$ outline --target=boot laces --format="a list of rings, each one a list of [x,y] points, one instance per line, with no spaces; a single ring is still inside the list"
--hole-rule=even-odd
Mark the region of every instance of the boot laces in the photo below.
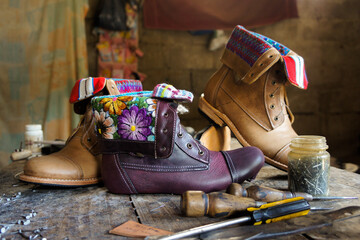
[[[280,88],[281,87],[277,87],[270,95],[270,97],[273,97],[275,94]]]
[[[194,144],[198,150],[198,154],[201,155],[205,154],[204,153],[200,147],[199,145],[200,143],[196,140],[192,142],[194,143]],[[183,137],[182,128],[181,124],[179,122],[178,127],[179,131],[178,134],[177,134],[179,138],[182,138]],[[193,146],[193,144],[192,143],[188,143],[186,144],[187,148],[191,149]]]

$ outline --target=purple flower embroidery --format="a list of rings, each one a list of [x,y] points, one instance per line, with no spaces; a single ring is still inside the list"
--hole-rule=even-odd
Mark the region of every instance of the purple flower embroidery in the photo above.
[[[147,140],[147,136],[151,135],[152,133],[149,127],[152,121],[152,117],[147,115],[147,112],[145,108],[142,108],[139,110],[138,106],[134,105],[128,111],[126,108],[118,118],[118,133],[122,139],[137,140],[143,140],[143,141]]]

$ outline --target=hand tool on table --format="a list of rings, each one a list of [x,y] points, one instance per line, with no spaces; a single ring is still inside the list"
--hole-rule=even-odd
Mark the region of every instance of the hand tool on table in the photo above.
[[[245,210],[250,207],[259,207],[266,203],[256,201],[250,198],[240,197],[229,194],[218,192],[213,192],[206,194],[201,191],[187,191],[182,194],[181,201],[181,210],[184,215],[194,217],[204,216],[207,215],[211,217],[225,217],[229,216],[238,211]]]
[[[12,161],[20,160],[25,159],[31,156],[32,155],[32,151],[28,149],[23,149],[22,146],[22,142],[20,143],[20,147],[19,149],[15,149],[15,151],[11,153],[10,157]]]
[[[231,183],[225,192],[229,193],[229,194],[241,197],[248,197],[253,199],[257,201],[271,202],[276,201],[297,197],[302,197],[308,201],[317,200],[323,200],[344,199],[357,199],[357,197],[339,197],[333,196],[315,197],[307,193],[299,192],[282,191],[268,187],[254,185],[249,187],[245,189],[238,183]]]
[[[198,217],[206,215],[212,217],[227,217],[234,214],[248,209],[252,207],[260,207],[267,203],[265,202],[255,201],[254,199],[242,197],[220,192],[214,192],[207,194],[201,191],[186,191],[181,198],[181,209],[182,213],[186,216],[193,217]],[[326,210],[323,208],[317,209],[313,207],[312,210]],[[282,204],[282,202],[278,200],[277,204]]]
[[[301,237],[301,239],[318,239],[318,233],[322,233],[323,238],[335,236],[339,239],[358,239],[359,229],[355,227],[349,227],[352,226],[357,226],[360,222],[360,206],[350,206],[333,211],[319,214],[309,214],[300,218],[294,218],[278,222],[275,224],[265,224],[258,226],[252,226],[246,225],[220,229],[199,235],[199,239],[204,239],[210,240],[225,239],[240,240],[249,239],[275,239],[286,236],[288,240],[290,235],[306,234],[306,237]]]
[[[310,205],[305,199],[301,197],[296,198],[288,199],[280,201],[264,204],[259,207],[249,207],[243,212],[244,216],[237,218],[227,220],[198,227],[179,232],[171,235],[160,238],[158,239],[166,240],[177,239],[199,234],[214,230],[236,224],[243,223],[258,225],[262,224],[266,224],[283,220],[301,216],[307,215],[311,209]]]

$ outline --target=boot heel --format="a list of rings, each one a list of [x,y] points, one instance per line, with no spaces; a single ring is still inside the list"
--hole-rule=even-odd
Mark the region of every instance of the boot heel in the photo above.
[[[215,123],[221,127],[227,126],[226,125],[226,124],[219,116],[221,113],[213,107],[207,102],[202,94],[200,97],[199,102],[199,109],[215,122]]]

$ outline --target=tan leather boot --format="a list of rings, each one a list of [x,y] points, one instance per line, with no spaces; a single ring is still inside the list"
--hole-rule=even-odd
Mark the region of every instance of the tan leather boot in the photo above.
[[[79,80],[74,87],[69,101],[74,104],[74,110],[78,113],[84,114],[78,126],[67,140],[65,147],[58,152],[46,156],[36,157],[27,161],[24,168],[24,173],[19,176],[20,180],[32,183],[47,185],[70,186],[84,186],[98,183],[101,179],[100,165],[102,156],[97,150],[98,142],[94,129],[95,124],[90,103],[91,98],[96,95],[110,94],[115,95],[131,91],[138,91],[143,89],[140,81],[132,80],[126,80],[98,78],[89,78]]]
[[[49,155],[33,158],[28,160],[24,168],[24,173],[19,176],[20,180],[32,183],[67,186],[81,186],[95,184],[100,181],[100,166],[101,156],[99,153],[97,156],[95,151],[97,142],[96,136],[93,130],[94,122],[90,105],[85,114],[82,118],[78,126],[68,139],[64,148],[58,152]]]
[[[291,126],[294,118],[289,108],[284,85],[289,82],[298,87],[304,89],[308,86],[302,58],[284,46],[263,36],[247,30],[238,25],[233,32],[221,58],[223,64],[217,72],[211,77],[199,102],[199,108],[215,122],[221,126],[228,125],[242,146],[256,146],[262,150],[266,158],[266,162],[287,171],[287,156],[291,139],[297,135]]]

